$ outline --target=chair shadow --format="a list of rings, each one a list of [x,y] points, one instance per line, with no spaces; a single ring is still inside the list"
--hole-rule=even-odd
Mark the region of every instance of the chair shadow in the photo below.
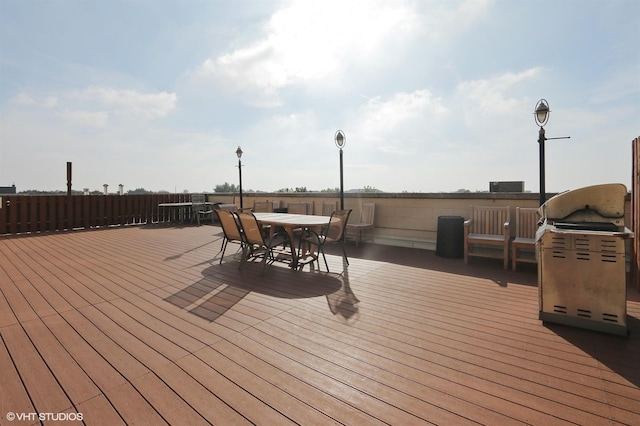
[[[300,299],[324,296],[330,297],[334,293],[342,294],[343,286],[343,280],[339,275],[313,272],[292,271],[285,267],[271,265],[262,276],[262,264],[258,262],[248,262],[242,271],[238,270],[238,265],[235,259],[218,264],[214,264],[203,269],[201,279],[189,285],[183,289],[165,298],[164,300],[201,318],[213,323],[248,295],[253,292],[283,299]],[[339,296],[335,296],[335,300],[340,300]],[[353,293],[348,290],[343,294]],[[340,313],[342,308],[336,308]]]
[[[343,272],[340,274],[335,274],[341,282],[340,288],[334,292],[326,295],[327,303],[331,311],[334,315],[338,315],[347,321],[352,321],[358,317],[358,303],[360,302],[353,291],[350,286],[349,277],[348,266],[343,257]]]

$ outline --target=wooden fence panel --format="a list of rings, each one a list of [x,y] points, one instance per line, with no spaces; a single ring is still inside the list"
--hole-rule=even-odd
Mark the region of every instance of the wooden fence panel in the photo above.
[[[9,230],[10,233],[14,234],[18,232],[18,207],[19,207],[18,203],[17,196],[8,197],[8,203],[7,210],[8,208]]]
[[[131,224],[156,223],[168,222],[172,219],[169,209],[159,209],[158,204],[167,203],[190,202],[191,194],[142,194],[120,195],[2,195],[2,208],[0,208],[0,235],[47,232],[110,226],[121,226]],[[187,209],[185,219],[190,221],[192,214],[191,210]]]
[[[6,196],[0,196],[0,202],[1,200],[0,209],[0,235],[7,234],[7,224],[8,226],[7,212],[6,203],[7,205],[8,197]]]
[[[39,196],[39,205],[38,212],[39,210],[38,221],[38,227],[37,232],[44,232],[49,230],[48,225],[48,207],[47,196]]]
[[[28,213],[29,222],[28,226],[29,232],[38,232],[39,228],[38,223],[38,219],[39,197],[31,197],[29,209],[29,215]]]
[[[631,275],[636,288],[640,290],[640,136],[632,141],[632,196],[631,205],[632,217],[631,230],[635,233],[635,237],[632,243],[633,250],[631,262]]]

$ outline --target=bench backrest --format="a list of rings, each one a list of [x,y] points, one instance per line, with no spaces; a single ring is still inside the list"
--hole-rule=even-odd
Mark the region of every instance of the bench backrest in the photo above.
[[[363,203],[362,206],[360,217],[360,223],[369,224],[374,225],[375,203]]]
[[[504,224],[510,221],[510,206],[499,207],[472,206],[472,220],[470,232],[472,233],[481,234],[502,235],[504,232]]]
[[[337,202],[328,202],[324,201],[322,205],[322,215],[325,216],[331,216],[332,213],[337,210]]]
[[[535,238],[535,234],[538,228],[538,222],[540,218],[538,208],[528,208],[516,207],[516,223],[515,238]]]
[[[273,202],[265,201],[267,202],[254,202],[253,212],[266,212],[270,213],[273,212],[274,206],[273,207]]]
[[[288,211],[288,213],[299,214],[310,214],[314,213],[312,208],[311,203],[304,202],[300,202],[298,203],[290,203],[287,205]]]

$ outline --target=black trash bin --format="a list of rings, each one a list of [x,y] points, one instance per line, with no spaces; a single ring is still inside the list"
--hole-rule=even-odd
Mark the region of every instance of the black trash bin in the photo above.
[[[436,255],[449,258],[462,258],[464,255],[464,227],[463,229],[464,218],[460,216],[438,216]]]

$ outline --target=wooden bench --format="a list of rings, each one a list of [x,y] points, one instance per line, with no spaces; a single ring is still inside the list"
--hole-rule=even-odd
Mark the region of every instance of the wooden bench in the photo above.
[[[468,263],[469,256],[497,258],[502,258],[504,269],[508,269],[510,230],[510,206],[497,207],[471,206],[471,218],[464,222],[464,262]],[[501,254],[497,255],[494,250],[487,250],[486,246],[495,246],[502,247]],[[484,247],[485,250],[473,250]]]
[[[535,250],[535,235],[538,228],[538,224],[540,217],[538,208],[526,208],[516,207],[516,223],[515,238],[511,244],[511,254],[512,268],[515,272],[517,262],[536,263]]]
[[[363,203],[361,209],[359,222],[351,223],[347,223],[347,230],[353,232],[355,239],[356,247],[358,247],[359,243],[362,239],[362,235],[364,231],[370,231],[371,241],[373,242],[374,219],[375,207],[375,203]]]

